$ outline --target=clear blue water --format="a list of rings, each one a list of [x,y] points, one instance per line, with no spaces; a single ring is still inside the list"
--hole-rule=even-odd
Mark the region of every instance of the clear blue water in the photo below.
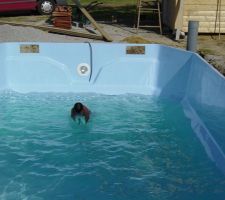
[[[203,148],[190,127],[190,121],[185,118],[181,106],[167,100],[160,100],[145,96],[135,95],[108,96],[92,94],[81,95],[69,94],[33,94],[23,95],[11,92],[0,93],[0,199],[15,200],[19,199],[30,200],[115,200],[176,200],[225,200],[225,177],[208,158]],[[82,101],[92,110],[91,121],[86,125],[77,125],[70,118],[70,110],[75,101]]]

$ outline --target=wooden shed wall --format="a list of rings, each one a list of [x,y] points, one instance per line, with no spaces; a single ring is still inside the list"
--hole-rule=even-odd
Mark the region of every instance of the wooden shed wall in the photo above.
[[[172,29],[178,29],[183,31],[186,32],[188,31],[188,21],[191,20],[195,20],[199,21],[199,32],[206,33],[214,33],[219,31],[219,19],[218,4],[218,0],[164,0],[163,3],[163,22]],[[220,12],[221,18],[220,29],[222,33],[225,33],[225,0],[221,0],[221,14]]]
[[[183,21],[183,25],[182,30],[187,33],[188,27],[188,21],[191,20],[195,20],[199,21],[199,32],[213,33],[219,31],[219,19],[218,4],[218,0],[184,0]],[[221,22],[220,21],[221,32],[225,32],[225,1],[221,0],[221,14],[220,12],[221,18],[220,16]],[[217,20],[216,21],[216,16],[218,16]]]

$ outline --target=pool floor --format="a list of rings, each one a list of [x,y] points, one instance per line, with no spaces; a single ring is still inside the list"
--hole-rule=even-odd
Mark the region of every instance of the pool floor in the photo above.
[[[93,94],[68,94],[46,93],[21,94],[13,92],[1,92],[0,100],[0,199],[19,199],[40,200],[44,199],[67,200],[73,199],[84,200],[151,200],[177,199],[188,200],[221,200],[225,200],[225,176],[217,169],[215,165],[207,156],[204,149],[192,129],[189,121],[184,115],[181,105],[166,99],[159,99],[142,95],[124,95],[112,96]],[[70,109],[76,101],[81,101],[90,108],[92,112],[90,122],[86,125],[78,125],[70,119]]]

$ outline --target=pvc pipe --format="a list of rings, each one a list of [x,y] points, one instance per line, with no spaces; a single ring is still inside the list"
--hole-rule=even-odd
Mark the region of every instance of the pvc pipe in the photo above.
[[[189,51],[196,52],[197,50],[197,39],[198,35],[199,21],[189,21],[188,26],[188,31],[187,46],[187,50]]]

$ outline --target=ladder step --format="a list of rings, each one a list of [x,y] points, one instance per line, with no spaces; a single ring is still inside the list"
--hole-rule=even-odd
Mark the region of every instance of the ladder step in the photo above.
[[[144,13],[144,12],[157,11],[157,13],[161,12],[157,10],[141,10],[140,12]]]
[[[141,5],[136,6],[142,8],[147,8],[158,9],[158,7],[156,6],[152,7],[154,6],[149,6]]]
[[[160,5],[160,1],[158,0],[138,0],[137,3],[137,27],[137,34],[138,32],[139,27],[159,28],[160,30],[161,35],[162,33],[161,15]],[[154,15],[158,16],[158,22],[156,26],[154,22],[153,25],[139,25],[141,24],[142,15],[146,14],[147,13],[151,14],[151,17],[154,13]]]
[[[160,26],[156,26],[144,25],[139,25],[139,27],[149,27],[156,28],[160,28]]]

